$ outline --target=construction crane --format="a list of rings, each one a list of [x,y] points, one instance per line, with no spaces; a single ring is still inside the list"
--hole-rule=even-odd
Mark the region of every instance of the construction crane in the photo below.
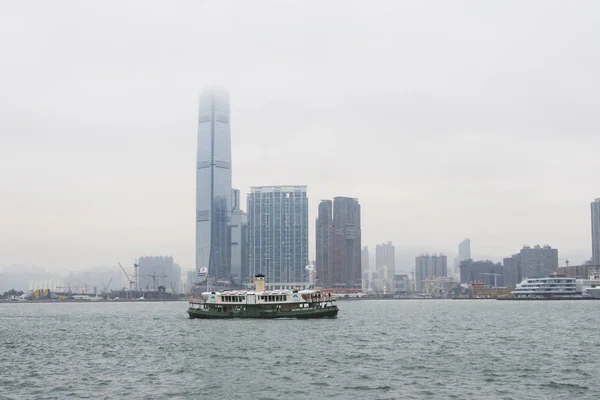
[[[493,273],[479,273],[479,275],[485,275],[494,276],[494,287],[497,287],[497,276],[501,276],[503,274]]]
[[[131,279],[125,270],[122,266],[120,262],[118,264],[123,272],[123,273],[126,277],[130,284],[130,290],[135,290],[135,280]]]
[[[105,295],[107,293],[111,283],[113,279],[113,277],[111,277],[107,285],[104,286],[102,294]]]
[[[156,278],[166,278],[169,276],[165,275],[155,275],[157,274],[153,271],[154,272],[150,275],[151,274],[145,275],[138,275],[140,276],[149,277],[153,279],[153,289],[157,291]],[[149,283],[146,285],[146,289],[148,289]]]

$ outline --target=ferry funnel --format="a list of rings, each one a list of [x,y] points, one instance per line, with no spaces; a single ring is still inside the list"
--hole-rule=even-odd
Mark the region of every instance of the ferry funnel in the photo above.
[[[254,276],[255,291],[258,292],[264,292],[265,288],[265,276],[262,274],[258,274]]]

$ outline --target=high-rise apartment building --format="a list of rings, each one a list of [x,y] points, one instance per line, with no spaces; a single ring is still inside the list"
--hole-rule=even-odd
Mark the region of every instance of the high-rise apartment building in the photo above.
[[[333,272],[333,204],[331,200],[322,200],[319,205],[318,212],[318,216],[316,222],[316,263],[315,267],[318,281],[322,284],[329,284],[332,282]]]
[[[447,277],[447,257],[444,255],[422,255],[415,258],[415,288],[416,292],[422,292],[424,281],[433,278],[443,278]]]
[[[592,265],[600,265],[600,198],[597,198],[591,205],[592,244]]]
[[[392,278],[395,274],[395,248],[391,241],[389,241],[386,243],[378,244],[376,247],[376,269],[378,270],[382,267],[387,265],[389,273]]]
[[[200,97],[198,127],[196,181],[196,269],[197,273],[204,268],[208,268],[208,273],[211,277],[222,278],[229,278],[230,272],[228,229],[231,207],[232,186],[231,159],[230,117],[228,92],[221,90],[206,90]]]
[[[265,274],[267,281],[271,287],[281,287],[290,286],[307,281],[305,268],[308,264],[308,202],[306,186],[263,186],[251,188],[251,192],[247,198],[247,211],[248,215],[247,230],[247,243],[248,273],[250,277],[260,273]]]
[[[319,206],[319,213],[316,225],[317,275],[321,284],[325,287],[352,288],[360,288],[362,283],[362,266],[360,211],[360,206],[357,199],[344,197],[335,197],[333,201],[323,200]]]
[[[524,246],[519,253],[503,260],[503,281],[506,286],[513,287],[526,278],[546,277],[549,275],[558,271],[558,250],[554,249],[547,245],[545,246],[536,245],[535,247]]]
[[[350,288],[360,288],[362,279],[361,274],[361,228],[360,205],[357,199],[345,197],[335,197],[333,201],[333,266],[334,274],[333,279],[336,286],[344,286]]]

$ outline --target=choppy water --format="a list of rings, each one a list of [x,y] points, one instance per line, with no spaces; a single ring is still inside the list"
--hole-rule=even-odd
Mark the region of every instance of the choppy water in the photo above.
[[[311,320],[188,320],[185,303],[0,304],[0,398],[17,399],[109,398],[156,399],[172,398],[249,399],[292,399],[327,398],[350,399],[600,399],[600,301],[578,302],[560,301],[542,302],[458,301],[447,300],[395,301],[340,301],[341,312],[337,319]]]

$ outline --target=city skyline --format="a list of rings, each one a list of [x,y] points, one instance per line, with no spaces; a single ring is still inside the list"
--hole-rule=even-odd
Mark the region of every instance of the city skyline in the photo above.
[[[1,4],[0,40],[5,50],[1,78],[0,137],[0,266],[23,264],[61,272],[130,261],[140,254],[172,254],[184,270],[195,269],[195,179],[198,97],[201,89],[213,84],[228,88],[233,115],[233,180],[244,196],[252,185],[300,182],[310,187],[309,221],[316,219],[319,200],[348,193],[360,199],[362,210],[362,243],[372,245],[389,240],[397,244],[397,251],[456,253],[456,243],[467,236],[475,243],[473,257],[505,257],[524,244],[548,244],[560,250],[561,257],[579,264],[591,258],[590,204],[600,193],[594,184],[600,163],[595,150],[600,144],[598,110],[598,57],[589,51],[600,31],[594,18],[600,11],[600,4],[590,2],[575,8],[558,2],[545,10],[535,5],[478,4],[469,8],[436,2],[416,7],[398,1],[367,9],[344,3],[249,5],[205,4],[170,5],[149,1],[132,8],[102,3],[70,9],[40,1],[33,14],[27,5],[17,2]],[[314,223],[309,224],[309,258],[314,259]],[[77,35],[73,35],[73,13],[77,14]]]

